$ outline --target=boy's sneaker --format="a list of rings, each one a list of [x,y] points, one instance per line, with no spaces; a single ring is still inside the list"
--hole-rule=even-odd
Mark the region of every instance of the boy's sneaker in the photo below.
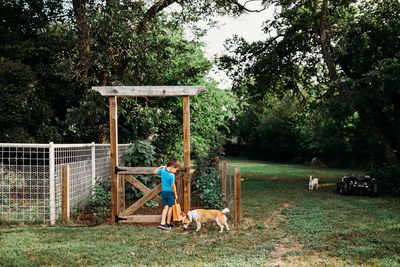
[[[175,226],[172,224],[166,224],[169,228],[173,228]]]
[[[160,224],[159,223],[158,228],[166,230],[169,230],[171,228],[166,224]]]

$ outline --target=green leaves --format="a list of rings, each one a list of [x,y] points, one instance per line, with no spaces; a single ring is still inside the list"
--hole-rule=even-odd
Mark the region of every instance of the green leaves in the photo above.
[[[213,168],[203,168],[201,169],[196,169],[196,172],[194,180],[195,188],[196,188],[195,192],[198,193],[202,201],[204,208],[216,209],[220,209],[222,205],[222,191],[221,178],[220,173]]]
[[[124,164],[124,166],[131,167],[152,167],[156,168],[156,155],[155,148],[149,141],[145,140],[139,140],[134,143],[128,148],[126,153],[121,157],[121,160]],[[133,201],[138,199],[143,196],[142,192],[129,183],[126,183],[125,195],[128,201]],[[156,186],[154,179],[154,175],[137,175],[135,177],[148,187],[152,188]]]
[[[286,153],[288,144],[298,147],[298,156],[312,158],[315,154],[343,162],[358,161],[368,164],[373,161],[380,165],[384,155],[390,164],[399,165],[399,155],[392,151],[399,151],[400,141],[400,95],[395,61],[399,58],[400,45],[398,15],[400,11],[400,1],[383,0],[377,1],[356,1],[352,0],[336,1],[292,1],[280,0],[266,2],[276,4],[280,9],[272,20],[266,23],[266,40],[249,44],[235,37],[227,43],[230,54],[221,58],[220,66],[225,69],[234,80],[234,92],[245,101],[254,106],[237,123],[241,136],[252,148],[252,154],[268,144],[276,144],[277,150],[271,147],[264,154],[274,156]],[[283,110],[280,122],[279,115],[273,115],[278,106],[287,107],[284,103],[274,103],[275,99],[284,99],[289,96],[296,98],[299,102],[297,107],[287,108],[295,115],[292,122]]]
[[[155,147],[148,141],[143,140],[139,140],[138,142],[132,143],[125,154],[121,158],[121,159],[125,166],[130,167],[151,167],[156,166],[156,156]]]

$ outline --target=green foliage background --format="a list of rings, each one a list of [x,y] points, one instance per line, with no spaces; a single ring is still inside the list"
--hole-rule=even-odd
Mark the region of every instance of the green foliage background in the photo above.
[[[184,34],[183,25],[200,18],[194,14],[202,13],[203,18],[215,8],[222,8],[223,3],[208,5],[191,1],[179,3],[186,9],[180,13],[160,11],[149,20],[143,33],[137,30],[145,16],[144,10],[149,9],[152,4],[141,1],[89,1],[83,6],[89,31],[90,55],[90,68],[86,77],[81,71],[82,65],[76,21],[71,4],[66,1],[26,1],[9,0],[0,2],[0,93],[0,142],[73,143],[108,142],[108,104],[106,99],[90,89],[94,85],[206,85],[207,91],[191,99],[191,127],[192,147],[200,153],[205,153],[210,147],[224,144],[228,121],[238,101],[231,92],[218,89],[218,85],[206,77],[212,66],[201,50],[204,45],[196,39],[205,32],[194,29],[196,37],[190,41]],[[119,129],[119,143],[126,143],[146,139],[149,135],[153,136],[157,154],[165,161],[173,155],[182,155],[182,98],[120,98],[118,103]],[[121,63],[126,63],[126,69],[121,70]]]

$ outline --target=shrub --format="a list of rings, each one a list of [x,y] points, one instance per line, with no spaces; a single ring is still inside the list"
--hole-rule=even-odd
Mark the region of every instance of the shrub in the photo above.
[[[204,208],[219,209],[222,207],[222,191],[221,176],[219,172],[215,168],[215,160],[217,156],[221,153],[220,149],[216,148],[210,151],[207,155],[203,156],[197,156],[196,158],[195,171],[192,182],[194,183],[194,193],[198,194],[203,203]]]
[[[220,173],[213,168],[206,168],[208,169],[196,170],[196,175],[194,180],[195,184],[196,191],[204,204],[204,208],[218,209],[221,208],[222,204],[221,178]]]
[[[130,145],[125,154],[120,158],[126,167],[151,167],[156,166],[156,155],[155,148],[149,141],[141,140]],[[139,199],[143,196],[142,192],[129,183],[127,183],[125,189],[125,195],[127,201],[133,201]],[[156,185],[153,175],[137,175],[134,177],[139,180],[145,185],[150,188],[154,188]]]
[[[106,180],[100,176],[96,178],[96,182],[93,190],[93,194],[85,201],[80,202],[75,209],[76,209],[76,213],[77,219],[75,220],[79,220],[84,217],[86,221],[87,220],[93,221],[97,224],[102,223],[108,216],[111,204],[111,180],[109,176]]]
[[[374,177],[378,178],[378,180],[379,192],[386,193],[392,193],[398,195],[400,195],[400,168],[395,166],[391,166],[390,165],[374,169],[371,174],[373,178]]]
[[[106,179],[101,178],[103,177],[98,177],[98,178],[94,187],[94,190],[93,195],[90,201],[89,200],[89,205],[92,207],[95,214],[95,221],[98,223],[104,220],[104,219],[107,215],[110,208],[111,202],[111,180],[110,178]]]
[[[144,140],[140,140],[130,145],[130,146],[127,150],[127,151],[121,158],[121,159],[125,166],[130,167],[144,167],[155,166],[156,159],[156,155],[155,148],[149,141]]]

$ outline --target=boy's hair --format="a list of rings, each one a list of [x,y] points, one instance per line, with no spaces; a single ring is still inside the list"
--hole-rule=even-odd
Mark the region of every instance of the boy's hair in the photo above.
[[[167,167],[171,167],[171,166],[175,168],[179,169],[181,168],[181,164],[178,160],[174,158],[175,159],[171,159],[167,166]]]

